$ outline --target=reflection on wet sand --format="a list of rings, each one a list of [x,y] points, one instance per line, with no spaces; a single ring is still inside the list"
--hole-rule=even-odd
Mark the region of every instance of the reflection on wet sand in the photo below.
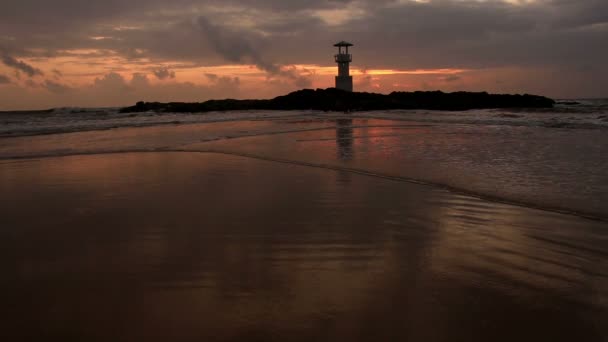
[[[181,145],[180,150],[199,151],[213,151],[340,168],[347,168],[380,175],[410,179],[445,186],[463,193],[562,212],[575,212],[582,216],[608,219],[608,173],[603,171],[608,168],[608,159],[604,157],[608,144],[596,143],[606,138],[600,132],[574,133],[568,131],[557,132],[534,128],[520,128],[507,131],[499,127],[483,126],[436,126],[394,121],[337,118],[333,120],[336,131],[323,129],[242,138],[230,140]]]
[[[326,114],[318,115],[311,114],[295,118],[265,120],[220,122],[201,124],[132,128],[4,139],[0,145],[0,158],[31,158],[83,154],[165,151],[215,151],[262,157],[275,160],[282,159],[304,163],[362,170],[368,173],[413,179],[457,189],[462,192],[521,204],[583,215],[608,220],[608,167],[606,135],[601,130],[549,129],[534,127],[504,127],[477,125],[451,125],[389,120],[357,118]]]
[[[8,339],[133,341],[248,340],[279,341],[343,340],[358,341],[399,340],[426,341],[603,340],[608,334],[604,324],[608,316],[608,265],[604,247],[608,241],[607,224],[562,215],[487,202],[427,187],[348,173],[206,153],[150,153],[56,158],[0,164],[0,216],[4,219],[0,232],[0,265],[5,272],[0,289],[6,295],[2,317]],[[344,122],[336,139],[337,149],[347,151],[353,146],[340,145],[341,137],[348,137],[349,124]]]
[[[353,157],[353,136],[352,119],[338,119],[336,125],[336,143],[338,147],[338,160],[351,160]]]

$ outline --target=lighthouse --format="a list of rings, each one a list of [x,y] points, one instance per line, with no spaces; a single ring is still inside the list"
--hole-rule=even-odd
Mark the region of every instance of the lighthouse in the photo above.
[[[335,60],[338,65],[338,75],[335,79],[336,83],[335,88],[343,90],[353,92],[353,79],[349,72],[350,64],[352,61],[352,56],[349,52],[349,47],[354,45],[344,41],[342,41],[333,45],[338,48],[338,54],[335,55]]]

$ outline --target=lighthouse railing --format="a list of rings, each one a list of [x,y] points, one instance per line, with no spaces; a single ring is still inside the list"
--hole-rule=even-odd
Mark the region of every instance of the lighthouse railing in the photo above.
[[[335,60],[337,63],[341,63],[348,62],[348,63],[352,62],[352,55],[350,54],[336,54],[335,56]]]

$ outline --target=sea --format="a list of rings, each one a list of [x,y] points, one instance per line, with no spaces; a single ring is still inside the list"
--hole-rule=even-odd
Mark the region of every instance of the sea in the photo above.
[[[306,114],[311,112],[294,111],[280,114],[254,111],[243,111],[199,113],[157,113],[153,112],[135,113],[120,113],[120,108],[71,108],[67,107],[41,111],[0,111],[0,137],[8,137],[84,131],[116,128],[121,127],[138,127],[168,124],[182,124],[212,122],[273,117],[277,114],[281,117]],[[352,113],[354,117],[372,117],[436,123],[482,125],[517,126],[553,128],[597,129],[608,128],[608,99],[578,99],[574,100],[559,100],[554,108],[524,109],[502,109],[455,111],[405,110],[380,111]]]
[[[0,158],[29,157],[115,151],[121,152],[163,148],[177,148],[189,143],[238,138],[256,138],[261,141],[270,134],[317,132],[307,142],[298,140],[298,146],[314,147],[315,139],[335,139],[331,132],[337,119],[353,120],[345,130],[355,130],[345,138],[356,145],[364,145],[346,165],[339,157],[340,166],[442,186],[453,190],[501,201],[578,214],[589,217],[608,219],[608,99],[578,99],[574,100],[559,100],[553,109],[493,109],[457,111],[401,110],[342,113],[307,111],[240,111],[197,113],[120,113],[119,108],[59,108],[46,111],[16,112],[0,112]],[[64,139],[66,133],[101,132],[94,136],[106,137],[104,131],[169,126],[166,131],[180,131],[159,141],[150,139],[126,144],[107,138],[100,144],[87,142],[86,149],[81,143]],[[419,124],[419,134],[405,134],[399,126]],[[239,122],[258,123],[254,130],[233,128]],[[277,149],[273,147],[249,152],[266,154]],[[35,137],[36,148],[22,144],[31,140],[24,137]],[[379,166],[388,155],[391,159],[391,165]],[[61,147],[65,141],[70,141],[70,147]],[[320,160],[306,160],[313,163],[328,162]],[[240,145],[246,139],[230,143]]]

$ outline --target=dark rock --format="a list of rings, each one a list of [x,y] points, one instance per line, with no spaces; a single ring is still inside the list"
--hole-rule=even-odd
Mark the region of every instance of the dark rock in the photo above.
[[[217,100],[211,100],[200,103],[177,103],[139,102],[134,106],[121,109],[122,113],[153,111],[157,112],[187,112],[191,113],[215,111],[244,110],[314,110],[347,112],[352,111],[362,111],[400,109],[459,110],[498,108],[552,108],[556,101],[545,97],[533,95],[519,95],[489,94],[485,92],[463,92],[445,93],[440,91],[424,92],[394,92],[388,95],[362,92],[349,92],[332,88],[326,89],[304,89],[268,100],[237,100],[233,99]]]

